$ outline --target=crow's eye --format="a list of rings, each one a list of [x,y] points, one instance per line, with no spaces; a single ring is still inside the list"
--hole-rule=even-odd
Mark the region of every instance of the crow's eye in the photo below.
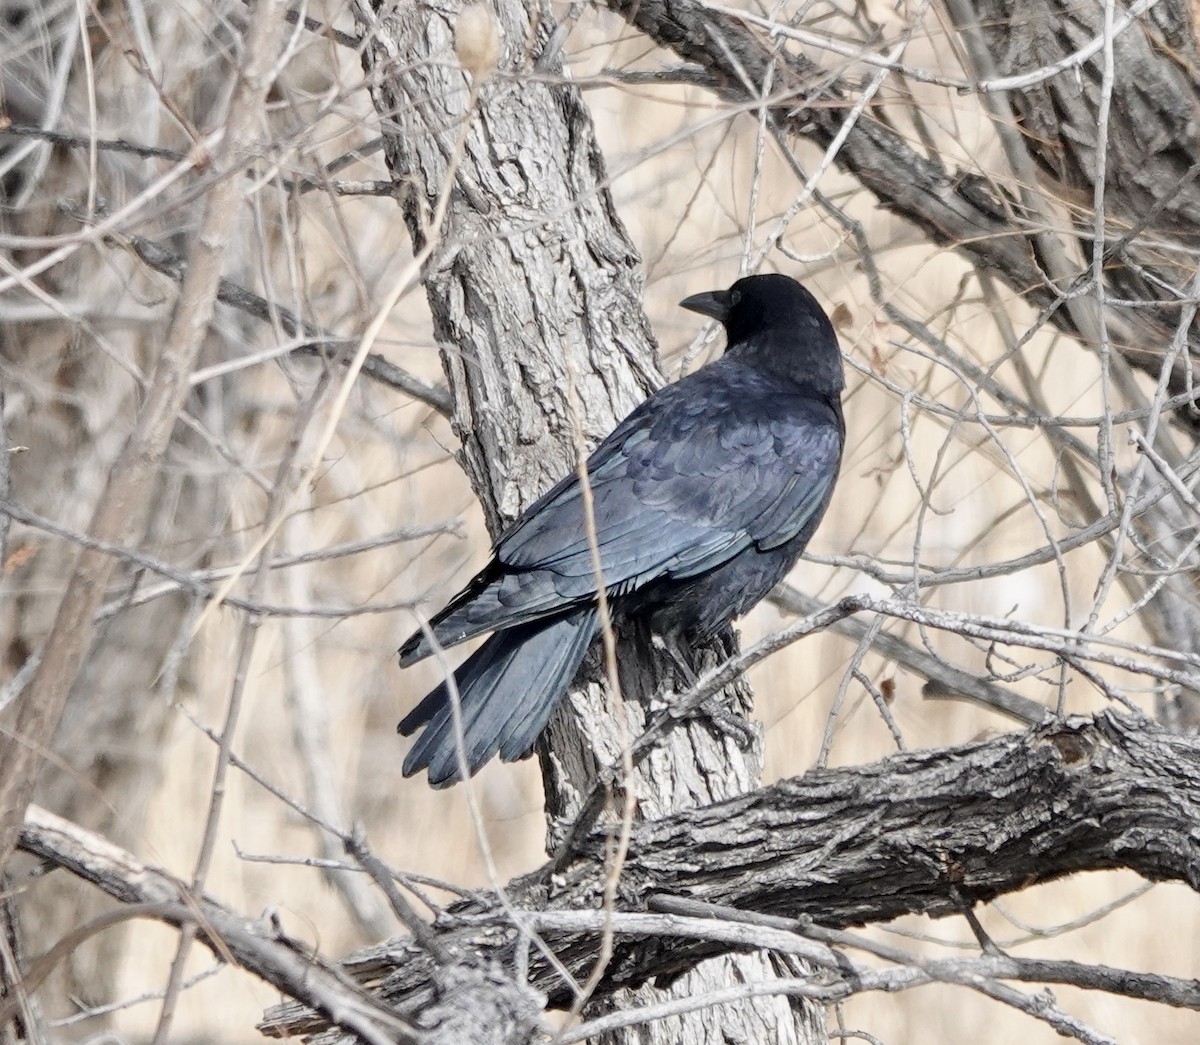
[[[741,301],[741,293],[735,290],[730,293],[730,305],[735,306]]]

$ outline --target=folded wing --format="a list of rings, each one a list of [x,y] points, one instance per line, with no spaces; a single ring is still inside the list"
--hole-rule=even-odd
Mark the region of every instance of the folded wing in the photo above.
[[[588,462],[592,517],[605,589],[619,596],[661,579],[686,579],[716,568],[753,545],[765,551],[791,540],[824,504],[837,473],[843,434],[839,407],[796,386],[781,389],[776,379],[727,357],[665,389],[633,413],[604,441]],[[572,474],[546,493],[497,542],[494,561],[431,623],[440,644],[451,645],[487,631],[515,627],[592,603],[598,590],[583,493],[578,477]],[[425,657],[431,649],[423,635],[414,635],[401,650],[402,664]]]

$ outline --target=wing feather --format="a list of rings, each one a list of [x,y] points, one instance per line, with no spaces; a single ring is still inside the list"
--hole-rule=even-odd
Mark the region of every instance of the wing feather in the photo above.
[[[715,364],[665,389],[655,398],[652,409],[636,410],[588,461],[595,530],[607,587],[663,576],[685,577],[711,568],[754,543],[765,549],[788,542],[826,499],[839,465],[843,435],[840,410],[800,388],[780,389],[770,376],[744,366]],[[535,504],[496,546],[498,562],[511,568],[549,571],[559,577],[594,581],[580,483],[571,475]]]

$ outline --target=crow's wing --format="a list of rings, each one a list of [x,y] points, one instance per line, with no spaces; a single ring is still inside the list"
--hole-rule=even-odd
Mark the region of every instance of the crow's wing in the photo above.
[[[843,439],[842,417],[837,404],[727,357],[660,391],[632,412],[595,451],[588,463],[594,525],[606,591],[618,597],[659,578],[688,579],[718,567],[753,545],[765,551],[793,539],[827,500],[838,471]],[[597,588],[581,484],[571,474],[535,502],[497,542],[494,561],[430,622],[440,644],[449,646],[479,634],[555,615],[594,599]],[[418,632],[400,648],[401,664],[410,664],[432,652],[428,639]]]
[[[797,387],[782,389],[777,379],[727,358],[665,389],[631,414],[593,454],[588,467],[595,531],[606,588],[618,594],[660,577],[685,578],[716,567],[752,544],[766,551],[793,538],[827,497],[838,470],[843,440],[842,418],[836,406]],[[582,490],[577,476],[569,476],[535,503],[496,545],[497,564],[516,570],[551,574],[557,595],[570,599],[595,593],[594,567],[589,547]]]

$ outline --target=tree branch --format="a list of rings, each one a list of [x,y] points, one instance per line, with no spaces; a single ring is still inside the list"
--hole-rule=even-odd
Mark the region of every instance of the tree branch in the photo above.
[[[198,938],[222,960],[231,960],[292,997],[303,1000],[331,1023],[359,1035],[363,1041],[378,1045],[416,1040],[413,1028],[335,969],[328,968],[303,944],[287,937],[271,919],[254,922],[205,896],[192,896],[181,882],[101,838],[38,807],[30,805],[19,838],[18,847],[75,874],[125,904],[138,905],[140,914],[175,925],[196,924]]]
[[[1169,732],[1140,719],[1104,712],[956,748],[903,754],[863,767],[816,771],[718,804],[634,824],[617,906],[622,913],[643,911],[663,897],[685,897],[746,912],[814,920],[831,929],[888,920],[903,914],[951,915],[970,905],[1080,871],[1127,868],[1153,881],[1176,880],[1200,890],[1200,844],[1192,827],[1200,818],[1200,740]],[[585,976],[594,958],[595,930],[536,918],[517,928],[493,897],[483,893],[449,907],[436,923],[448,948],[474,962],[512,968],[533,927],[571,975]],[[618,932],[612,960],[598,991],[602,994],[686,969],[706,957],[742,946],[772,946],[769,937],[653,933],[642,931]],[[545,868],[508,885],[508,898],[519,910],[584,913],[599,908],[609,836],[600,828],[586,839],[574,862],[553,876]],[[422,997],[435,970],[426,953],[409,940],[394,940],[345,959],[347,973],[382,984],[382,997],[401,1008]],[[570,1001],[562,979],[539,954],[529,957],[529,982],[559,1006]],[[286,1005],[269,1013],[261,1029],[274,1035],[311,1032],[321,1023]],[[1177,983],[1158,981],[1128,988],[1190,1007],[1197,1000]],[[996,960],[995,976],[1031,980],[1048,971],[1018,959]],[[1099,969],[1093,982],[1102,988],[1118,975]]]
[[[93,513],[89,531],[97,540],[127,543],[144,523],[154,490],[153,479],[190,389],[189,377],[205,339],[214,310],[222,264],[240,199],[241,184],[229,173],[239,168],[258,131],[263,101],[273,81],[281,31],[274,3],[257,4],[246,34],[243,64],[234,74],[227,116],[212,152],[213,170],[225,173],[210,188],[171,322],[152,372],[134,429],[114,466]],[[22,698],[0,714],[0,867],[4,866],[13,848],[41,766],[63,714],[69,692],[84,663],[94,631],[93,617],[103,598],[114,563],[110,556],[88,548],[80,554],[61,600],[39,664]]]
[[[307,338],[307,342],[290,349],[291,353],[343,359],[348,346],[354,345],[355,338],[343,338],[325,331],[294,313],[288,308],[254,293],[223,277],[218,283],[217,300],[266,322],[278,322],[285,332],[293,336]],[[367,354],[361,369],[363,375],[385,386],[404,393],[447,416],[452,412],[452,404],[446,388],[430,384],[400,368],[378,353]],[[143,236],[130,236],[127,243],[136,256],[157,271],[181,282],[186,273],[186,260]]]
[[[937,160],[919,154],[901,134],[879,119],[857,119],[835,156],[836,165],[856,176],[884,208],[913,223],[935,243],[950,246],[1001,279],[1063,332],[1085,339],[1068,304],[1082,287],[1068,286],[1045,269],[1033,242],[1044,227],[1016,203],[1019,185],[1007,197],[997,194],[993,181],[973,172],[947,169]],[[761,84],[775,84],[773,115],[783,130],[827,148],[837,139],[853,99],[819,67],[803,55],[779,49],[774,32],[768,37],[757,18],[694,0],[605,0],[605,5],[658,44],[708,73],[728,101],[759,107]],[[1120,41],[1138,58],[1128,66],[1128,75],[1138,77],[1121,96],[1185,100],[1164,116],[1150,114],[1131,123],[1130,134],[1153,136],[1153,148],[1142,142],[1113,152],[1129,158],[1125,181],[1138,188],[1136,214],[1142,215],[1154,200],[1169,198],[1172,203],[1153,225],[1173,232],[1192,220],[1200,192],[1180,177],[1180,155],[1194,97],[1184,62],[1150,61],[1143,56],[1156,47],[1155,30],[1168,37],[1168,44],[1191,55],[1195,48],[1175,22],[1186,22],[1172,4],[1162,4],[1134,24],[1126,25]],[[1162,363],[1158,353],[1143,347],[1171,337],[1151,309],[1116,305],[1116,298],[1176,302],[1183,292],[1147,281],[1136,266],[1112,265],[1105,276],[1115,284],[1109,304],[1124,326],[1115,347],[1131,364],[1156,376]],[[1079,57],[1067,33],[1052,39],[1062,53],[1035,52],[1045,66],[1002,86],[1051,93],[1043,74],[1054,67],[1064,87],[1057,94],[1073,98],[1071,126],[1081,135],[1089,120],[1094,131],[1094,96],[1081,97],[1074,78],[1062,75]],[[1002,0],[978,15],[999,40],[996,46],[1010,56],[1030,54],[1029,45],[1012,45],[1008,31],[1017,25],[1033,36],[1057,20],[1054,14],[1036,18]],[[1074,187],[1089,178],[1087,140],[1079,150],[1068,149],[1069,175],[1054,172]],[[1045,152],[1059,152],[1058,116],[1039,124],[1035,140],[1051,141]],[[1178,367],[1170,388],[1176,394],[1186,387],[1185,367]],[[1152,14],[1159,16],[1166,29],[1143,25]],[[1077,257],[1074,275],[1086,280],[1087,269]],[[1030,71],[1001,68],[1001,73]]]

